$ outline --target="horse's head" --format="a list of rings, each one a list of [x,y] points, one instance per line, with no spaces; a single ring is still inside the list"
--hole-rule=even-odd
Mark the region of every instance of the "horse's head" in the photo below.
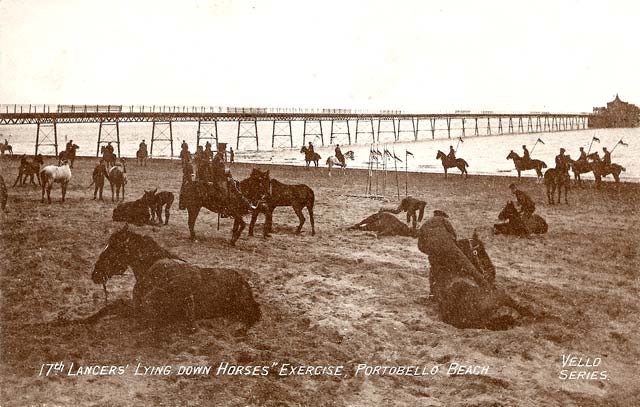
[[[59,166],[69,166],[70,164],[69,160],[65,159],[61,159],[63,160],[60,160],[60,162]]]
[[[247,179],[240,184],[244,194],[252,201],[255,202],[269,193],[270,187],[270,179],[269,170],[264,171],[254,168],[251,173],[248,179]]]
[[[142,200],[147,204],[150,208],[155,201],[155,195],[157,191],[157,187],[153,190],[144,190],[144,194],[142,198]]]
[[[515,206],[512,201],[508,201],[504,208],[503,209],[498,215],[498,219],[504,221],[510,219],[515,215],[513,214],[517,214],[517,210]]]
[[[518,154],[511,150],[507,157],[506,158],[507,160],[512,159],[514,159],[519,158]]]
[[[351,160],[354,160],[354,152],[350,150],[348,151],[344,154],[343,154],[345,158],[347,158]]]
[[[458,241],[458,245],[463,252],[477,269],[487,278],[492,282],[495,277],[495,268],[490,258],[485,249],[484,244],[475,231],[470,239],[462,239]]]
[[[600,158],[598,152],[594,152],[587,155],[587,158],[592,160],[595,161],[600,161]]]
[[[129,248],[130,240],[135,234],[132,232],[128,231],[128,225],[125,225],[123,228],[113,233],[110,237],[106,246],[100,254],[95,264],[91,277],[93,282],[97,284],[105,284],[112,276],[124,274],[128,267],[128,259],[130,255]]]
[[[447,156],[440,150],[438,150],[436,157],[436,159],[441,159],[443,158]]]
[[[300,153],[306,153],[307,151],[307,147],[303,145],[300,150]]]

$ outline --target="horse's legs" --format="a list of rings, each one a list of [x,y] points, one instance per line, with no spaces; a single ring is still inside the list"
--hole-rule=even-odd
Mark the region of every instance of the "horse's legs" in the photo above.
[[[255,224],[259,215],[259,211],[255,210],[252,213],[248,231],[248,236],[253,236],[253,232]]]
[[[46,188],[48,204],[51,204],[50,194],[53,186],[53,182],[49,181],[48,183],[47,181],[47,188]]]
[[[65,200],[66,193],[67,187],[67,182],[63,182],[61,183],[62,197],[62,202],[66,201]]]
[[[269,207],[269,208],[265,213],[265,223],[263,233],[263,237],[269,237],[271,232],[272,232],[272,222],[273,212],[275,208],[271,207]]]
[[[302,227],[305,221],[305,218],[302,212],[302,208],[298,206],[293,206],[293,208],[295,212],[299,219],[299,224],[296,230],[296,234],[300,234],[301,230]]]
[[[238,215],[234,216],[234,223],[232,231],[232,237],[230,243],[231,245],[235,245],[236,242],[240,236],[246,225],[241,215]]]
[[[315,234],[314,217],[313,211],[313,207],[311,206],[307,206],[307,209],[310,217],[310,221],[312,229],[312,236],[316,235]]]
[[[165,205],[165,219],[164,224],[167,225],[168,225],[170,214],[170,210],[172,203],[170,202]]]
[[[125,199],[125,183],[123,180],[122,187],[122,201],[126,200]]]
[[[196,236],[195,235],[194,226],[200,210],[200,207],[189,207],[187,208],[188,214],[188,223],[190,234],[190,238],[191,240],[195,240]]]
[[[112,196],[112,202],[114,202],[114,186],[113,182],[110,181],[110,185]]]

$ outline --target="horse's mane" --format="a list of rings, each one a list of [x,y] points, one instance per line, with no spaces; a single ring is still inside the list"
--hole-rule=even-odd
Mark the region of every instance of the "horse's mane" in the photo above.
[[[161,246],[151,237],[133,232],[131,231],[127,231],[127,238],[131,239],[135,239],[135,243],[140,247],[144,248],[145,252],[161,258],[181,259],[178,256],[165,249]]]

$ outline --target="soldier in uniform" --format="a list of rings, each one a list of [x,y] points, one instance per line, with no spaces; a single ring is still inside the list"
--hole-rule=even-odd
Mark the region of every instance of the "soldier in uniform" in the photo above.
[[[455,151],[453,147],[454,146],[450,146],[450,150],[448,154],[448,158],[452,160],[455,160],[456,158]]]
[[[512,183],[509,187],[511,191],[515,196],[517,200],[517,202],[520,206],[520,213],[524,218],[528,218],[534,213],[535,209],[535,204],[528,194],[518,189],[516,185]]]

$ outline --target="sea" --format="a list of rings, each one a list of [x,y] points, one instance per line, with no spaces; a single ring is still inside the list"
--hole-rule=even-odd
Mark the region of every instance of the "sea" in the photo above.
[[[439,123],[433,135],[427,121],[419,123],[418,141],[413,141],[412,123],[404,120],[400,125],[399,140],[395,142],[391,122],[374,123],[350,121],[348,130],[351,134],[351,141],[347,135],[346,122],[334,123],[337,136],[330,141],[331,121],[322,122],[325,146],[319,136],[307,137],[304,143],[313,142],[315,149],[321,156],[320,167],[326,167],[326,159],[334,154],[335,145],[340,144],[342,152],[353,151],[355,159],[347,163],[349,168],[369,168],[371,148],[384,153],[385,149],[398,158],[386,160],[387,170],[443,173],[441,163],[435,158],[438,150],[448,153],[450,145],[457,149],[457,156],[467,161],[469,174],[516,176],[514,162],[505,158],[512,149],[522,156],[522,146],[526,145],[533,158],[542,160],[550,167],[554,167],[554,159],[562,146],[573,159],[579,157],[579,146],[603,154],[602,148],[606,147],[612,152],[612,161],[625,167],[626,171],[621,174],[621,181],[640,182],[640,128],[591,129],[551,132],[497,135],[498,123],[491,124],[493,134],[489,135],[486,126],[475,136],[469,121],[463,138],[460,125],[452,129],[450,139],[445,124]],[[280,136],[273,140],[274,122],[257,122],[258,144],[256,149],[253,126],[242,125],[240,143],[237,143],[238,122],[217,122],[218,141],[226,143],[235,150],[236,161],[272,164],[305,165],[300,149],[303,144],[303,123],[294,121],[291,125],[292,138]],[[79,156],[96,156],[99,124],[59,124],[57,128],[59,150],[64,148],[67,141],[71,140],[80,147]],[[120,123],[121,156],[133,158],[142,139],[150,146],[153,123]],[[0,126],[0,142],[7,139],[12,146],[15,154],[33,154],[36,136],[36,125]],[[195,150],[199,123],[172,123],[174,157],[178,155],[182,141],[186,141],[192,154]],[[170,142],[156,141],[153,148],[153,158],[171,158]],[[202,144],[213,137],[213,125],[202,124]],[[158,125],[155,130],[156,138],[168,138],[169,130],[167,125]],[[276,123],[276,134],[288,134],[288,123]],[[115,129],[105,127],[102,133],[112,133],[102,140],[115,140]],[[52,146],[41,146],[40,153],[54,154]],[[525,171],[522,176],[535,177],[535,171]],[[374,162],[373,166],[382,169],[382,161]],[[52,139],[52,127],[40,130],[49,133]],[[372,133],[379,137],[379,142],[373,143]],[[356,125],[359,131],[357,144],[355,138]],[[458,169],[450,169],[451,174],[458,174]],[[316,129],[310,131],[319,133],[319,127],[316,122]],[[589,173],[584,178],[593,179]]]

